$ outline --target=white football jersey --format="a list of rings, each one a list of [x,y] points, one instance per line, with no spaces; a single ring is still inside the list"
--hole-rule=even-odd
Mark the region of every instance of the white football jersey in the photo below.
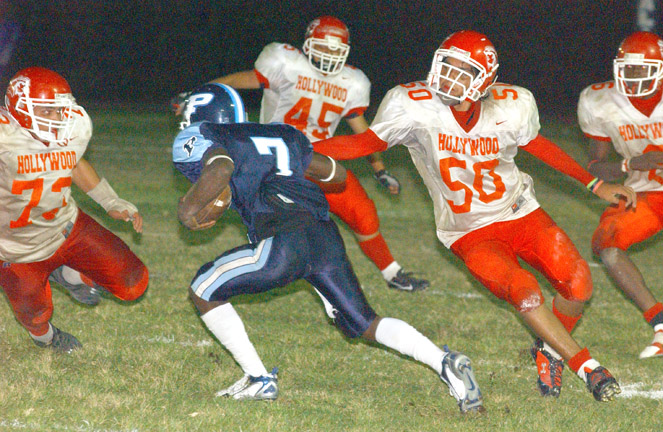
[[[663,151],[663,103],[659,103],[649,117],[643,114],[630,103],[627,98],[617,92],[614,81],[591,85],[583,90],[579,98],[578,111],[579,125],[583,132],[593,138],[611,141],[617,153],[626,158],[631,158],[650,151]],[[636,192],[651,191],[663,191],[663,169],[645,171],[629,171],[625,184],[633,188]]]
[[[391,147],[399,143],[406,146],[433,200],[438,239],[447,247],[467,233],[495,222],[519,219],[539,207],[534,195],[531,178],[518,169],[514,161],[518,146],[526,145],[537,136],[540,127],[537,107],[532,94],[524,88],[502,84],[495,85],[481,104],[479,120],[468,133],[457,122],[450,108],[442,103],[438,95],[432,92],[423,81],[398,86],[390,90],[383,100],[370,128],[374,132]]]
[[[264,48],[255,63],[255,69],[268,80],[269,84],[264,88],[260,116],[260,123],[280,122],[292,125],[301,131],[313,142],[332,137],[342,118],[351,114],[363,114],[369,104],[370,94],[370,82],[363,72],[346,64],[341,72],[335,75],[324,75],[310,66],[308,58],[298,49],[286,44],[278,43],[271,43]]]
[[[73,110],[76,120],[71,139],[65,144],[51,144],[47,146],[17,124],[4,108],[0,108],[0,260],[19,263],[40,261],[51,257],[65,240],[64,232],[70,222],[74,222],[78,214],[77,206],[71,195],[72,171],[84,153],[92,133],[91,120],[83,108],[76,106]]]

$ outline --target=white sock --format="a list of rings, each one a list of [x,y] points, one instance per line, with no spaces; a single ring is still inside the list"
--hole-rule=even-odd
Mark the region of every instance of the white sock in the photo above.
[[[30,332],[29,333],[32,338],[37,341],[42,343],[47,344],[51,343],[53,336],[53,330],[52,326],[49,321],[49,328],[47,332],[43,335],[39,336],[35,335]]]
[[[62,272],[62,276],[65,281],[70,284],[74,285],[78,285],[85,284],[82,279],[79,272],[73,269],[66,266],[63,266]]]
[[[375,333],[375,337],[377,342],[427,365],[440,374],[442,368],[441,361],[446,354],[426,337],[407,323],[401,320],[393,318],[382,318],[378,325]]]
[[[210,310],[201,317],[207,327],[221,343],[230,353],[245,373],[254,377],[259,376],[266,375],[267,371],[248,336],[242,321],[231,304],[227,303]]]
[[[595,368],[600,366],[600,365],[595,359],[591,358],[590,359],[583,363],[577,372],[577,375],[586,382],[586,373],[588,373],[594,370]]]
[[[654,326],[654,331],[656,332],[663,331],[663,324],[658,324]]]
[[[381,272],[385,280],[388,281],[394,278],[397,274],[402,268],[396,261],[393,261],[392,263],[388,265],[385,269],[381,270]]]

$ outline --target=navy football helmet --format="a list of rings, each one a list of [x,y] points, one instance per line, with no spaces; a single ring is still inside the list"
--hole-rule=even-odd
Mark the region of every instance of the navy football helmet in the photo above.
[[[186,99],[183,114],[183,120],[180,125],[181,129],[187,127],[192,123],[204,121],[215,123],[238,123],[247,122],[248,120],[243,101],[237,92],[232,87],[222,84],[214,83],[212,84],[206,84],[194,90]]]

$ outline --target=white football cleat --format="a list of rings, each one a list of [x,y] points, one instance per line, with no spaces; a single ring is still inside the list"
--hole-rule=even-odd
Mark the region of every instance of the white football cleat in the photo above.
[[[470,359],[462,353],[453,351],[449,351],[442,361],[442,371],[439,376],[449,387],[450,393],[457,400],[461,413],[472,412],[484,412],[482,395],[475,378],[471,365]]]
[[[216,393],[216,397],[223,396],[228,397],[232,396],[235,400],[266,400],[271,401],[276,399],[278,395],[278,380],[277,376],[278,368],[274,367],[271,373],[257,377],[246,375],[231,386]]]
[[[640,353],[639,358],[642,359],[656,357],[663,357],[663,329],[658,329],[655,333],[654,339],[650,345],[649,345]]]

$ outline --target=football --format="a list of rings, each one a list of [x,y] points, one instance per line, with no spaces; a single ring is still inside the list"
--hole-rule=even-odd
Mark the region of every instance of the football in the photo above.
[[[228,208],[230,205],[232,198],[232,194],[229,186],[227,186],[218,196],[204,207],[196,214],[195,219],[197,226],[195,229],[200,230],[212,227]]]

